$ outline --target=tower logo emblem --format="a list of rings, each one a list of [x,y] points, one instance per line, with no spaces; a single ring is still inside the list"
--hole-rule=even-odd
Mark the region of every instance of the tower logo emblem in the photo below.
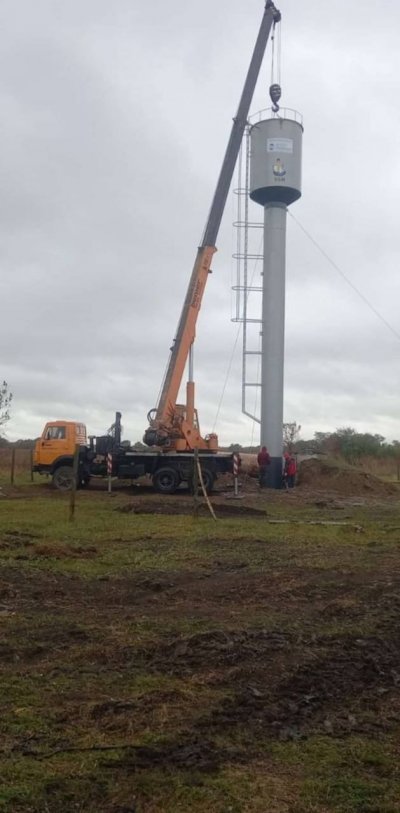
[[[284,178],[286,174],[286,170],[280,158],[277,158],[274,164],[273,169],[274,176],[278,178]]]

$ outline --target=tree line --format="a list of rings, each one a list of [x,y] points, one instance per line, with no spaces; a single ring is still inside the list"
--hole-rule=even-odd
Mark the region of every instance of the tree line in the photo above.
[[[285,424],[283,435],[283,448],[298,454],[320,454],[341,457],[349,463],[354,464],[361,459],[367,457],[400,459],[400,441],[396,440],[389,442],[380,434],[362,433],[351,427],[345,427],[339,428],[332,432],[315,432],[313,437],[309,439],[300,439],[300,427],[295,424]],[[245,447],[238,444],[231,444],[228,451],[237,452],[255,453],[259,450],[258,446]]]
[[[342,457],[348,462],[354,464],[359,460],[366,457],[400,459],[400,441],[396,440],[389,442],[380,434],[360,433],[351,427],[338,428],[333,432],[315,432],[313,438],[306,440],[300,438],[301,426],[295,422],[283,424],[283,433],[282,438],[283,450],[300,454],[322,454]],[[11,445],[21,448],[33,448],[35,439],[24,439],[11,443],[2,436],[4,428],[10,419],[10,410],[13,397],[7,382],[3,381],[0,385],[0,447]],[[232,452],[257,453],[260,446],[243,446],[237,443],[233,443],[223,450]],[[139,451],[148,449],[142,442],[137,442],[132,446]]]

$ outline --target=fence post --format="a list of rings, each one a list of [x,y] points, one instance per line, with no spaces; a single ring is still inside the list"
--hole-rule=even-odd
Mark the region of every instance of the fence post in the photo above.
[[[198,465],[199,455],[198,448],[194,448],[193,467],[193,476],[192,480],[193,496],[193,516],[197,518],[199,511],[198,488],[199,484],[198,469]]]
[[[10,480],[12,486],[14,484],[15,474],[15,465],[16,449],[13,445],[11,455],[11,463]]]
[[[30,478],[31,482],[34,482],[33,462],[33,449],[31,449],[30,452]]]
[[[69,521],[73,521],[75,513],[75,499],[77,486],[79,465],[79,456],[80,448],[79,444],[75,444],[75,449],[73,463],[73,471],[71,489],[70,496],[70,500]]]

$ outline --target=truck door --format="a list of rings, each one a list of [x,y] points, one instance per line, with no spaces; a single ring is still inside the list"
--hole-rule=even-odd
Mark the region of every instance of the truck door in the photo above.
[[[47,423],[40,442],[40,463],[43,465],[51,465],[55,459],[63,455],[71,454],[70,443],[67,436],[67,425],[60,423],[52,425]]]

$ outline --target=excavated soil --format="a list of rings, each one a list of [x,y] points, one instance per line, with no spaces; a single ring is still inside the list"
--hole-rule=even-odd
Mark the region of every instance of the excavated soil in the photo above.
[[[341,465],[333,460],[326,461],[318,459],[311,459],[303,462],[299,468],[298,479],[299,486],[304,486],[328,492],[336,492],[343,495],[391,496],[399,492],[396,485],[384,482],[380,479],[369,473]]]

